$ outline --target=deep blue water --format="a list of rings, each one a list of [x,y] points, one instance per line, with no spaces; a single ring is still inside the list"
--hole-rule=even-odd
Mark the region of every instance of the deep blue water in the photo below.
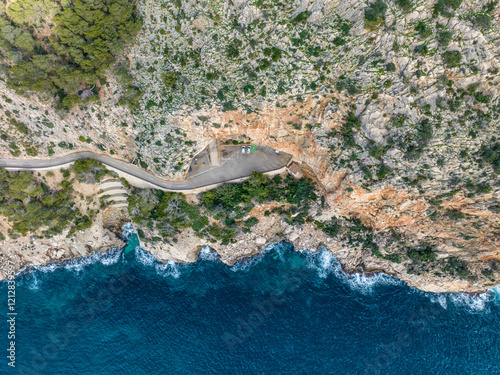
[[[131,237],[126,248],[61,266],[40,267],[17,277],[16,371],[8,367],[5,355],[0,366],[0,373],[65,374],[379,374],[500,374],[500,305],[497,290],[473,298],[466,295],[435,295],[418,291],[393,278],[383,275],[368,277],[362,275],[348,276],[342,272],[338,263],[326,250],[317,252],[294,252],[290,245],[282,243],[272,246],[265,254],[230,267],[219,262],[213,253],[204,250],[198,263],[184,265],[172,263],[163,266],[138,247],[136,237]],[[0,332],[2,348],[6,352],[8,326],[5,322]],[[1,282],[2,308],[6,313],[7,283]]]

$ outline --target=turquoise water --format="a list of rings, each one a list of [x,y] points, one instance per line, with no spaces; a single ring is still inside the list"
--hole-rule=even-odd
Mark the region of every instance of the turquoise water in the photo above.
[[[9,367],[5,358],[0,365],[0,373],[55,374],[435,374],[500,374],[500,307],[497,290],[474,297],[464,295],[435,295],[418,291],[391,277],[380,275],[369,277],[362,275],[348,276],[342,272],[336,259],[325,250],[317,252],[294,252],[290,244],[282,243],[269,247],[264,254],[229,267],[218,261],[216,255],[204,250],[196,264],[161,264],[138,247],[136,237],[132,235],[126,248],[61,265],[39,267],[17,277],[16,370]],[[3,308],[6,312],[7,284],[2,282]],[[7,349],[7,323],[1,341]]]

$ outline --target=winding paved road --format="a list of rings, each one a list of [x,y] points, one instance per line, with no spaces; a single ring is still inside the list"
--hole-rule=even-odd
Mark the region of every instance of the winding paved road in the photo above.
[[[237,161],[233,161],[227,162],[202,174],[191,177],[183,181],[176,182],[164,180],[130,163],[104,155],[86,151],[76,152],[63,156],[50,159],[0,159],[0,167],[18,170],[32,170],[62,167],[79,159],[91,158],[96,160],[107,166],[151,184],[160,189],[172,191],[185,191],[197,189],[250,176],[253,171],[264,172],[268,172],[282,168],[286,165],[291,158],[291,155],[283,153],[277,155],[264,150],[260,153],[248,155]]]

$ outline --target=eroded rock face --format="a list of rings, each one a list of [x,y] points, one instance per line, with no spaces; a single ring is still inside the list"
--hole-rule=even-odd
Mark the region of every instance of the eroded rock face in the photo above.
[[[421,290],[435,293],[472,292],[482,292],[496,284],[500,278],[498,274],[496,283],[480,274],[482,261],[477,258],[471,260],[469,266],[473,269],[478,266],[476,271],[477,279],[473,281],[450,276],[440,275],[433,273],[412,274],[408,272],[409,260],[404,260],[399,264],[373,255],[371,251],[328,236],[311,222],[300,226],[290,226],[278,214],[264,215],[265,212],[277,206],[276,203],[255,206],[244,219],[255,216],[260,222],[253,227],[251,233],[241,234],[235,238],[235,243],[223,246],[218,243],[213,244],[195,236],[191,229],[186,231],[178,238],[178,243],[170,244],[141,241],[141,246],[163,262],[170,260],[192,262],[196,261],[201,247],[208,246],[218,253],[221,261],[229,265],[235,264],[238,260],[256,255],[266,246],[283,240],[292,243],[296,251],[306,249],[314,252],[325,246],[341,263],[344,270],[349,273],[363,273],[382,272],[394,276]],[[401,205],[407,216],[400,220],[410,231],[414,222],[418,222],[418,217],[426,208],[418,201],[414,201],[406,194],[386,188],[383,192],[372,193],[367,197],[359,193],[358,204],[364,206],[365,216],[361,219],[370,222],[369,214],[380,208],[381,201],[391,205]],[[337,203],[333,208],[325,209],[317,219],[323,219],[338,214],[339,205]],[[440,251],[440,256],[459,255],[454,248],[443,246]],[[382,218],[374,227],[383,228],[392,224]],[[396,249],[398,244],[387,244],[387,248],[382,250],[385,254],[391,247]],[[359,206],[353,205],[348,208],[352,214],[359,210]],[[495,254],[495,252],[482,251],[478,254]],[[441,235],[445,236],[446,228],[443,224]],[[150,232],[147,237],[155,234]],[[418,226],[420,231],[424,226]],[[335,202],[332,196],[331,203]],[[318,210],[317,206],[312,210]]]
[[[196,262],[201,249],[208,244],[207,241],[196,236],[194,232],[190,227],[182,232],[182,234],[178,237],[178,241],[174,243],[163,242],[161,241],[156,242],[140,240],[141,247],[152,254],[161,262],[167,262],[168,260],[172,260],[176,262]],[[149,236],[154,236],[154,232],[147,231],[147,238],[153,238]]]
[[[385,114],[375,105],[369,105],[359,117],[362,123],[362,128],[366,136],[371,140],[378,144],[384,143],[385,135],[386,137],[387,132],[385,128],[389,120],[389,118],[382,116]]]
[[[94,222],[91,228],[76,233],[68,239],[65,234],[59,235],[49,239],[39,238],[21,237],[15,240],[5,240],[0,242],[2,249],[0,256],[0,279],[6,278],[9,274],[9,264],[13,264],[16,271],[20,270],[29,265],[44,265],[52,263],[60,263],[74,258],[87,257],[95,253],[102,252],[114,248],[121,248],[125,246],[125,242],[114,233],[104,228],[102,222],[102,218],[97,218]]]

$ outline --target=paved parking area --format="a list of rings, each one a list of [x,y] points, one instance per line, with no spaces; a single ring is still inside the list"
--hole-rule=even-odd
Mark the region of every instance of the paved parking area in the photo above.
[[[187,180],[194,185],[203,185],[236,179],[250,175],[254,171],[261,172],[265,172],[281,168],[289,162],[292,156],[283,152],[276,153],[276,151],[268,146],[251,144],[253,145],[244,145],[245,149],[244,154],[242,151],[242,145],[220,145],[221,166],[193,166],[194,160],[190,171],[187,176]],[[248,154],[248,146],[250,146],[252,151]]]

